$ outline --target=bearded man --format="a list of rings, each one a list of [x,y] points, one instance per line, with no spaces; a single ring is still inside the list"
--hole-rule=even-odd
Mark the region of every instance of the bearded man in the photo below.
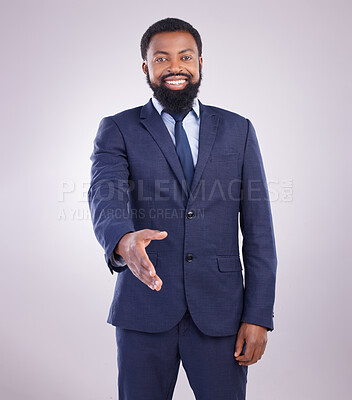
[[[116,328],[119,400],[166,400],[172,398],[181,360],[191,387],[197,400],[245,400],[248,368],[262,357],[267,343],[267,331],[273,330],[273,312],[277,261],[273,225],[264,167],[254,127],[248,119],[230,111],[202,104],[197,97],[202,77],[202,42],[198,31],[187,22],[174,18],[166,18],[151,25],[143,36],[141,42],[142,68],[153,95],[147,104],[103,118],[99,126],[92,155],[91,183],[88,196],[94,231],[105,252],[105,259],[111,273],[117,272],[116,285],[108,320]],[[238,239],[239,227],[243,236],[242,261],[240,257]]]

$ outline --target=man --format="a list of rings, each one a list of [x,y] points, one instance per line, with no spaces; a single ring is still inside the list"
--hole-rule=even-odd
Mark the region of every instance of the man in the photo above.
[[[265,173],[255,130],[249,120],[232,112],[203,104],[196,98],[202,77],[202,43],[199,33],[190,24],[178,19],[168,18],[157,22],[147,29],[141,40],[142,68],[154,95],[147,104],[101,119],[92,156],[91,184],[88,195],[95,235],[105,251],[105,258],[111,272],[118,272],[114,297],[107,321],[116,327],[119,399],[138,400],[165,400],[172,398],[181,359],[196,399],[245,399],[248,366],[258,361],[263,355],[267,341],[267,330],[273,330],[273,311],[277,260],[272,220]],[[243,284],[242,269],[238,246],[238,215],[243,236],[242,252],[245,275],[245,289]]]

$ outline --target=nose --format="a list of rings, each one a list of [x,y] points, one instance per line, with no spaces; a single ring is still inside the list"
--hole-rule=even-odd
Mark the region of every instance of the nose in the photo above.
[[[182,72],[182,69],[181,60],[177,59],[171,59],[168,68],[168,72],[173,73],[177,73]]]

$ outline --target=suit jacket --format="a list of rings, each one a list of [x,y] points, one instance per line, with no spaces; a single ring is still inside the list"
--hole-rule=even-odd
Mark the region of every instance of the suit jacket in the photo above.
[[[189,194],[175,147],[163,121],[150,100],[146,105],[127,110],[101,120],[97,134],[92,155],[91,184],[87,195],[95,234],[105,252],[105,259],[111,271],[118,271],[113,300],[107,322],[119,327],[147,332],[160,332],[170,329],[181,320],[187,306],[197,327],[208,336],[235,335],[242,321],[264,326],[269,330],[273,330],[273,312],[277,261],[273,226],[265,172],[258,142],[253,125],[249,120],[233,112],[200,103],[200,125],[198,158]],[[160,291],[152,290],[133,275],[128,267],[114,267],[109,259],[117,243],[124,234],[146,228],[169,232],[164,240],[152,240],[146,251],[163,283]],[[239,224],[243,237],[242,253],[243,265],[239,255],[238,234]],[[245,286],[242,272],[244,266]]]

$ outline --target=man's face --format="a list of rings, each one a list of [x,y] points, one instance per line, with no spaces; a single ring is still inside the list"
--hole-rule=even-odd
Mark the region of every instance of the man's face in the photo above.
[[[194,99],[197,95],[198,90],[201,81],[202,57],[199,57],[198,48],[193,36],[187,32],[175,31],[177,32],[165,32],[154,35],[151,40],[147,52],[147,56],[142,65],[142,68],[147,77],[147,81],[154,92],[154,95],[164,107],[165,111],[178,113],[191,108]]]

